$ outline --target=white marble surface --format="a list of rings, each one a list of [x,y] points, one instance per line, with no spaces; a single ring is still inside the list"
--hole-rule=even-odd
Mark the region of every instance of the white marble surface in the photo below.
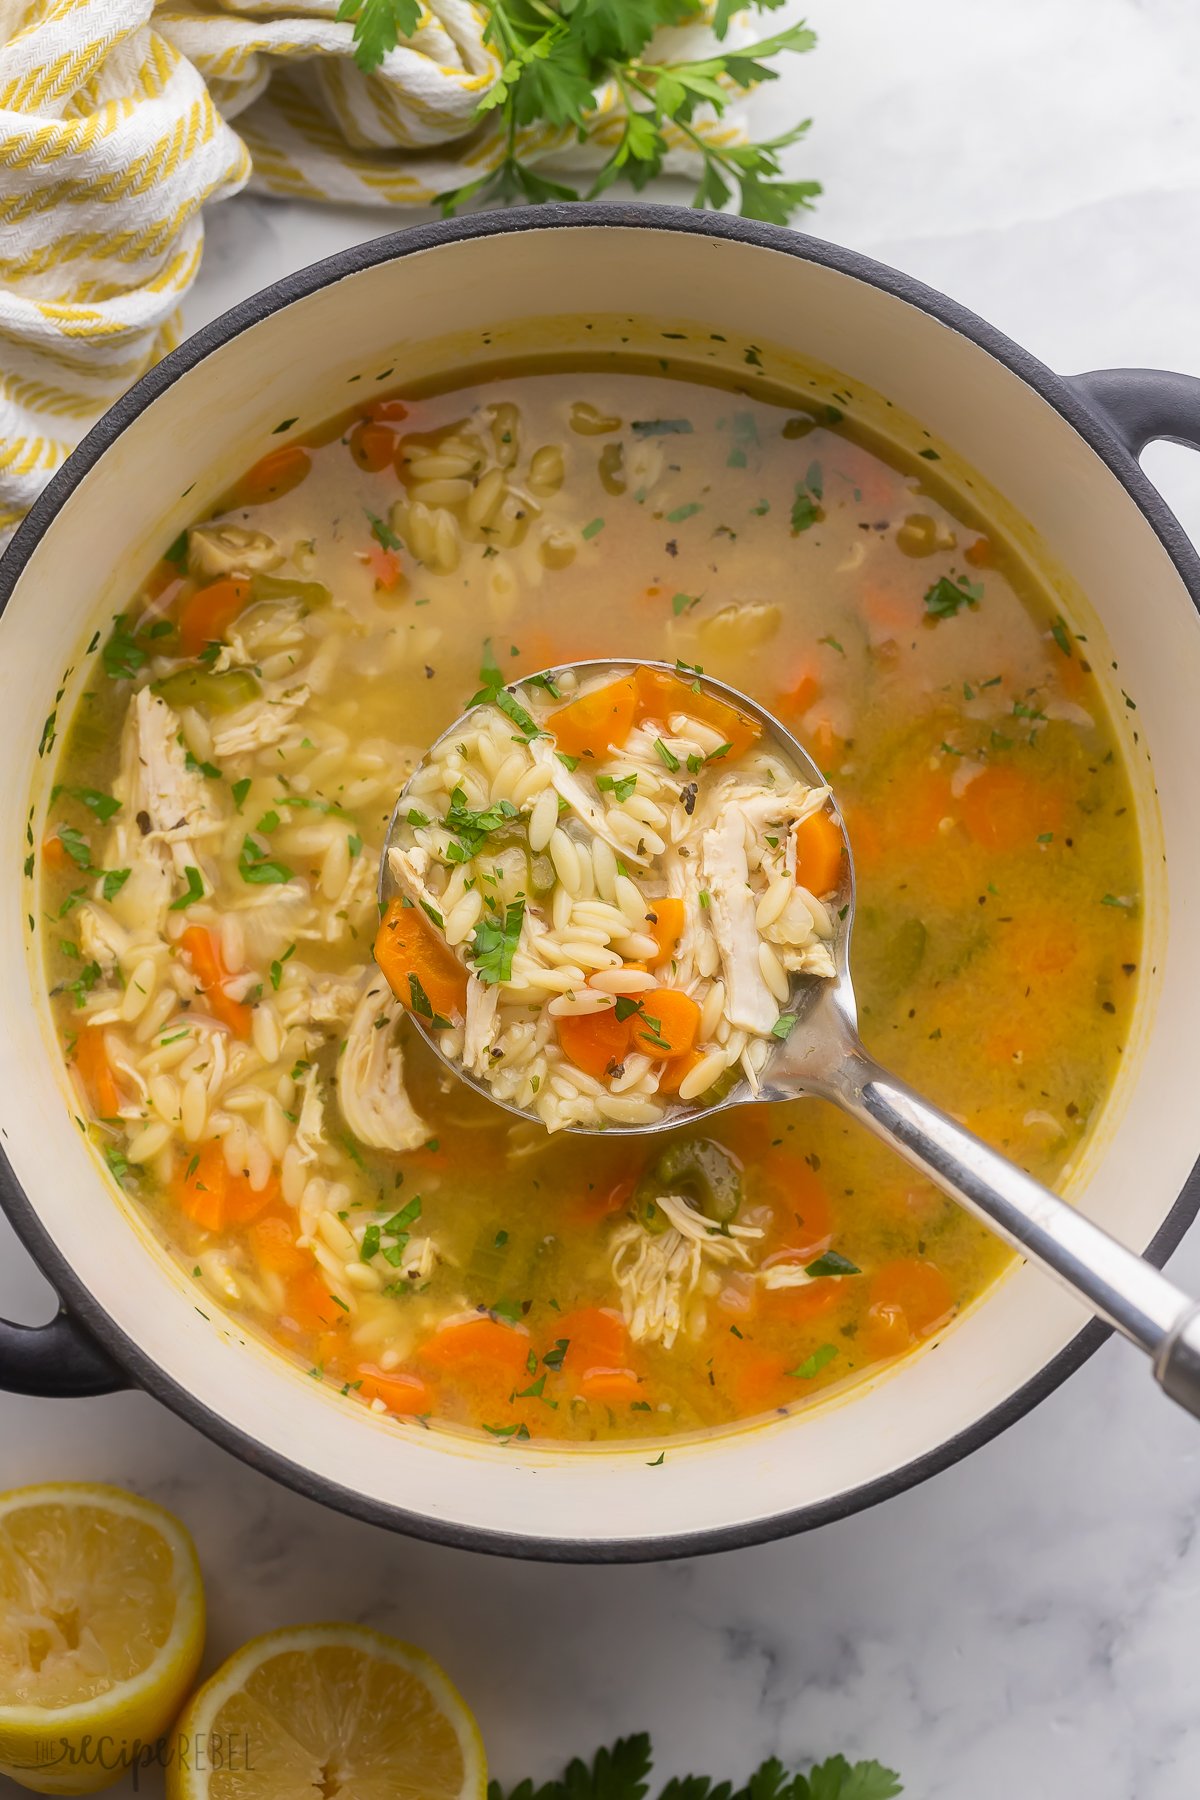
[[[498,1775],[543,1774],[624,1729],[650,1728],[663,1772],[688,1767],[735,1774],[770,1752],[800,1759],[842,1749],[892,1762],[918,1800],[1058,1800],[1193,1800],[1200,1788],[1200,1723],[1194,1677],[1200,1558],[1200,1435],[1156,1394],[1137,1356],[1112,1344],[1037,1412],[969,1461],[886,1507],[788,1544],[659,1568],[575,1569],[514,1565],[418,1545],[331,1515],[252,1474],[141,1395],[53,1404],[0,1396],[0,1487],[55,1476],[125,1482],[174,1506],[194,1530],[209,1580],[212,1662],[249,1635],[288,1621],[334,1616],[362,1619],[427,1644],[475,1704]],[[1016,0],[980,7],[944,0],[813,0],[809,13],[825,41],[762,101],[772,123],[812,110],[818,125],[794,161],[829,190],[812,228],[901,266],[956,295],[1063,371],[1118,362],[1200,368],[1200,128],[1195,117],[1200,14],[1194,0]],[[217,210],[188,322],[194,326],[278,275],[388,227],[382,213],[326,212],[241,199]],[[50,1296],[4,1227],[0,1240],[0,1310],[31,1321],[49,1314]],[[1147,464],[1194,535],[1200,538],[1200,458],[1159,448]],[[1200,1291],[1200,1235],[1173,1262],[1178,1278]]]

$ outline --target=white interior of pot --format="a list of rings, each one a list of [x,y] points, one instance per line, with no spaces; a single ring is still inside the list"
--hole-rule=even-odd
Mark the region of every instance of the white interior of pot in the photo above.
[[[245,330],[177,381],[121,434],[66,502],[32,556],[0,625],[0,685],[7,745],[0,815],[10,877],[0,933],[1,1122],[12,1166],[51,1236],[104,1310],[180,1388],[269,1450],[331,1483],[431,1520],[542,1539],[603,1540],[667,1537],[761,1520],[845,1493],[901,1467],[969,1427],[1037,1373],[1082,1325],[1085,1312],[1036,1270],[1020,1267],[928,1352],[873,1385],[795,1419],[675,1448],[651,1471],[645,1449],[555,1452],[477,1444],[380,1420],[315,1383],[205,1306],[140,1221],[121,1209],[74,1122],[25,920],[37,910],[33,884],[23,880],[29,791],[46,772],[37,744],[69,664],[60,723],[91,674],[80,651],[174,534],[297,413],[303,425],[417,374],[511,352],[510,328],[544,311],[593,319],[632,308],[675,329],[683,294],[705,328],[696,351],[744,369],[752,345],[768,375],[789,373],[773,346],[884,395],[975,468],[1028,520],[1027,546],[1068,574],[1067,616],[1082,624],[1073,585],[1086,592],[1111,644],[1114,714],[1130,748],[1147,863],[1151,973],[1108,1117],[1076,1184],[1085,1208],[1128,1242],[1143,1248],[1169,1211],[1197,1153],[1190,1074],[1195,1063],[1200,843],[1190,821],[1199,746],[1200,621],[1155,534],[1099,459],[1047,404],[974,343],[874,288],[778,252],[653,229],[535,230],[429,249],[342,279]],[[1161,830],[1145,753],[1150,748],[1158,781]]]

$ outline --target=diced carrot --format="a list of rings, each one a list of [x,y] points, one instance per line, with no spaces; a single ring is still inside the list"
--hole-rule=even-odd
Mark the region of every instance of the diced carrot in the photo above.
[[[213,1232],[222,1231],[226,1222],[225,1204],[229,1175],[222,1146],[217,1140],[209,1140],[185,1163],[180,1163],[172,1183],[173,1195],[182,1212],[202,1229]]]
[[[249,602],[251,590],[249,581],[230,577],[218,580],[194,591],[184,602],[179,615],[179,647],[185,656],[196,657],[208,643],[223,639],[228,629]]]
[[[701,1008],[690,996],[677,989],[660,988],[644,996],[642,1008],[632,1019],[634,1047],[644,1055],[657,1060],[667,1060],[684,1055],[693,1048],[700,1026]]]
[[[311,1265],[289,1281],[283,1309],[284,1317],[302,1332],[308,1334],[334,1329],[338,1326],[341,1310],[330,1294],[326,1279],[316,1267]]]
[[[579,1068],[596,1078],[601,1078],[614,1066],[622,1062],[629,1048],[633,1018],[618,1019],[616,1007],[588,1015],[564,1015],[555,1020],[560,1044],[565,1055]]]
[[[885,847],[883,834],[875,816],[861,807],[857,806],[845,813],[857,873],[870,874],[878,871],[883,867],[885,859]]]
[[[791,686],[781,692],[779,710],[786,715],[796,717],[806,712],[820,695],[821,685],[815,673],[807,669],[793,674]]]
[[[841,737],[828,717],[821,717],[804,736],[806,747],[820,769],[828,773],[840,767],[846,746],[845,740]]]
[[[554,1324],[553,1335],[555,1340],[568,1340],[562,1363],[563,1373],[573,1381],[580,1381],[591,1369],[619,1367],[628,1355],[629,1341],[628,1332],[623,1316],[613,1308],[584,1307],[564,1315]]]
[[[553,713],[547,722],[557,741],[558,749],[570,756],[604,757],[610,745],[622,746],[632,729],[638,702],[638,684],[636,676],[628,675],[584,695]]]
[[[701,1051],[693,1048],[683,1054],[664,1061],[659,1072],[657,1091],[668,1096],[676,1094],[684,1078],[700,1065],[705,1054]]]
[[[231,507],[254,506],[275,500],[298,486],[307,477],[312,465],[311,456],[301,444],[289,444],[270,451],[244,474],[230,492],[228,503]]]
[[[229,1171],[222,1143],[210,1139],[178,1169],[173,1184],[173,1193],[182,1211],[203,1229],[215,1232],[251,1222],[279,1197],[279,1180],[274,1170],[262,1189],[253,1189],[247,1175]]]
[[[650,967],[657,967],[674,956],[685,925],[685,907],[682,899],[673,897],[657,897],[651,903],[650,909],[654,918],[648,920],[650,934],[658,947],[656,955],[650,959]]]
[[[677,674],[642,666],[636,672],[639,718],[649,717],[665,722],[671,713],[683,712],[716,730],[729,748],[728,755],[735,758],[747,752],[760,737],[760,728],[756,720],[716,697],[696,688]]]
[[[367,404],[366,413],[370,419],[378,421],[401,421],[409,417],[409,408],[400,400],[394,397],[374,400]]]
[[[994,557],[992,545],[986,537],[980,537],[968,544],[963,551],[964,558],[973,568],[988,568],[994,566]]]
[[[419,1360],[435,1368],[447,1369],[472,1364],[513,1375],[524,1369],[530,1348],[530,1334],[524,1327],[507,1325],[486,1315],[442,1327],[423,1343],[418,1352]]]
[[[799,822],[794,829],[796,856],[796,881],[818,898],[834,892],[842,882],[844,867],[844,844],[841,829],[828,810],[822,810]]]
[[[373,946],[376,960],[395,995],[407,1009],[423,1017],[425,1000],[434,1015],[454,1020],[465,1013],[468,973],[422,910],[395,898],[387,905]]]
[[[901,852],[927,847],[940,839],[943,819],[955,817],[957,809],[948,774],[923,769],[914,773],[909,781],[893,785],[888,797],[885,816],[890,839]]]
[[[743,1344],[738,1346],[738,1354],[730,1360],[729,1374],[721,1386],[731,1395],[740,1414],[751,1415],[780,1407],[795,1396],[796,1383],[788,1384],[787,1371],[796,1364],[794,1355],[758,1352]]]
[[[871,1276],[868,1290],[869,1304],[864,1331],[867,1349],[875,1356],[895,1355],[944,1326],[955,1312],[954,1296],[945,1275],[930,1261],[913,1258],[896,1260],[882,1266]]]
[[[373,473],[380,472],[391,464],[395,455],[397,444],[396,435],[385,424],[365,419],[353,428],[349,436],[349,447],[351,455],[359,467],[365,471]]]
[[[398,1371],[386,1372],[371,1364],[361,1364],[357,1371],[358,1392],[366,1402],[381,1400],[389,1412],[399,1417],[430,1413],[433,1407],[433,1398],[428,1386],[419,1376]]]
[[[362,555],[371,572],[376,588],[388,592],[393,591],[400,580],[401,570],[399,558],[395,551],[384,548],[373,541]]]
[[[911,640],[921,624],[924,614],[924,604],[921,595],[867,583],[863,590],[861,603],[868,627],[868,634],[873,644]]]
[[[117,1085],[107,1058],[102,1027],[85,1024],[80,1028],[75,1045],[74,1060],[80,1073],[89,1102],[95,1115],[100,1118],[108,1119],[117,1116],[120,1100]]]
[[[235,1037],[244,1040],[250,1038],[252,1027],[252,1009],[244,1003],[234,1000],[225,993],[223,984],[231,972],[225,969],[218,938],[205,927],[191,925],[181,934],[180,945],[190,961],[193,973],[215,1018],[228,1027]]]
[[[776,1207],[776,1222],[769,1235],[769,1240],[774,1247],[765,1262],[780,1260],[810,1261],[829,1247],[833,1232],[833,1224],[826,1186],[811,1166],[797,1151],[781,1146],[768,1149],[757,1161],[757,1172]]]
[[[70,859],[64,843],[58,834],[54,833],[44,840],[41,848],[43,864],[46,870],[52,872],[60,872],[66,867]]]
[[[250,1247],[257,1262],[263,1267],[286,1278],[300,1274],[311,1262],[311,1258],[297,1246],[295,1227],[287,1218],[273,1214],[258,1219],[249,1226],[248,1236]]]
[[[758,1298],[767,1315],[800,1326],[826,1314],[837,1305],[840,1295],[840,1283],[837,1278],[819,1278],[798,1287],[771,1288],[763,1286]]]
[[[1064,816],[1063,796],[1044,780],[1008,765],[991,765],[968,784],[960,800],[962,820],[977,844],[1004,853],[1023,848],[1034,848],[1040,835],[1060,830]]]
[[[625,1404],[638,1400],[642,1392],[642,1382],[633,1370],[622,1368],[594,1368],[581,1378],[578,1391],[585,1399],[598,1403],[612,1405]]]
[[[598,1181],[582,1196],[572,1209],[573,1216],[589,1224],[594,1224],[628,1209],[638,1178],[638,1172],[626,1172],[612,1182]]]

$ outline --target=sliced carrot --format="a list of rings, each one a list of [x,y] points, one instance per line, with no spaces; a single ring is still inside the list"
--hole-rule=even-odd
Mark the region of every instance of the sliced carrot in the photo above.
[[[75,1045],[74,1060],[80,1073],[89,1102],[95,1115],[106,1119],[116,1117],[121,1099],[106,1053],[103,1028],[85,1024],[80,1028]]]
[[[225,969],[217,936],[204,927],[191,925],[181,934],[180,945],[190,961],[194,976],[203,993],[213,1016],[228,1027],[235,1037],[244,1040],[250,1038],[252,1027],[252,1008],[231,998],[225,993],[223,984],[231,972]]]
[[[805,671],[795,678],[792,686],[782,692],[779,704],[780,710],[787,714],[797,716],[807,711],[820,695],[821,689],[820,683],[815,674],[810,671]]]
[[[297,1246],[294,1223],[277,1214],[259,1218],[251,1224],[248,1234],[250,1248],[259,1265],[286,1278],[297,1275],[311,1265],[311,1258]]]
[[[800,1325],[825,1315],[837,1305],[840,1295],[840,1283],[836,1278],[817,1278],[799,1287],[763,1288],[758,1298],[768,1316],[785,1320],[790,1324]]]
[[[668,1060],[685,1055],[695,1044],[701,1020],[701,1008],[690,996],[676,989],[660,988],[646,995],[641,1009],[632,1019],[634,1047],[644,1055],[657,1060]]]
[[[66,847],[58,834],[54,833],[44,840],[41,849],[43,865],[48,872],[60,872],[66,867],[70,859]]]
[[[757,1174],[767,1187],[776,1207],[776,1223],[768,1236],[774,1247],[766,1262],[782,1260],[810,1261],[829,1247],[833,1232],[833,1224],[826,1186],[811,1166],[798,1152],[781,1146],[768,1149],[757,1161]]]
[[[208,643],[223,639],[228,629],[248,604],[251,592],[250,584],[247,580],[231,577],[221,579],[196,590],[184,601],[179,617],[179,639],[181,652],[188,657],[197,656]]]
[[[341,1310],[330,1294],[326,1280],[316,1267],[311,1265],[289,1281],[283,1309],[284,1317],[299,1331],[308,1334],[335,1329],[338,1325]]]
[[[423,911],[396,898],[391,901],[384,912],[374,946],[375,958],[394,994],[406,1008],[426,1018],[425,1001],[434,1015],[454,1020],[465,1013],[468,974]]]
[[[562,1368],[565,1375],[573,1381],[581,1380],[591,1369],[618,1367],[628,1355],[629,1341],[628,1332],[623,1316],[613,1308],[585,1307],[566,1314],[555,1322],[553,1333],[555,1340],[567,1339],[567,1347],[563,1355]]]
[[[874,645],[911,640],[921,625],[924,615],[924,604],[920,594],[869,584],[863,590],[861,603],[867,621],[869,638]]]
[[[366,1402],[381,1400],[389,1412],[399,1417],[430,1413],[433,1407],[433,1397],[428,1386],[419,1376],[398,1371],[386,1372],[371,1364],[361,1364],[357,1371],[357,1390]]]
[[[868,1291],[869,1304],[864,1331],[867,1349],[875,1356],[895,1355],[944,1326],[955,1312],[954,1296],[946,1277],[938,1267],[924,1259],[897,1259],[882,1266],[871,1276]]]
[[[728,755],[737,758],[749,750],[760,736],[760,727],[755,720],[724,701],[701,690],[676,674],[642,666],[636,672],[639,702],[638,718],[650,717],[665,722],[671,713],[682,712],[714,729],[729,746]]]
[[[380,472],[391,464],[395,455],[397,442],[395,433],[384,424],[371,420],[364,420],[353,428],[349,436],[349,447],[351,455],[358,466],[365,471],[373,473]]]
[[[586,1015],[568,1015],[557,1018],[555,1022],[562,1051],[575,1065],[596,1078],[604,1077],[614,1065],[620,1065],[628,1051],[632,1027],[632,1018],[619,1019],[614,1006],[602,1012]]]
[[[994,566],[994,555],[992,545],[986,537],[980,537],[968,544],[963,551],[964,558],[970,566],[977,568],[988,568]]]
[[[372,575],[375,587],[387,592],[393,591],[397,586],[401,577],[400,561],[395,551],[389,550],[373,542],[363,554]]]
[[[604,757],[610,745],[623,745],[632,728],[638,706],[638,682],[636,676],[629,675],[583,695],[552,714],[547,722],[557,741],[558,748],[568,756]]]
[[[822,810],[799,822],[794,829],[796,856],[796,881],[817,898],[833,893],[840,886],[844,869],[844,845],[841,829],[828,810]]]
[[[993,764],[968,784],[960,800],[961,816],[973,839],[984,847],[1003,853],[1036,846],[1039,837],[1062,829],[1064,810],[1062,795],[1043,780],[1011,766]]]
[[[628,1209],[640,1172],[626,1172],[613,1182],[599,1182],[589,1188],[572,1209],[574,1216],[582,1222],[594,1224]]]
[[[668,1096],[676,1094],[684,1078],[700,1065],[704,1057],[704,1053],[696,1049],[692,1049],[663,1062],[659,1073],[657,1091]]]
[[[796,1382],[789,1384],[787,1378],[788,1370],[795,1365],[795,1355],[759,1352],[742,1343],[736,1356],[730,1358],[729,1374],[721,1385],[732,1397],[739,1415],[751,1415],[780,1407],[795,1396]]]
[[[650,934],[654,939],[657,946],[657,953],[650,961],[650,967],[656,967],[669,960],[675,955],[685,925],[685,906],[682,898],[660,897],[652,901],[650,909],[653,917],[648,919]]]
[[[857,872],[863,874],[878,872],[884,865],[886,852],[883,833],[875,816],[861,807],[856,806],[845,814]]]
[[[245,473],[231,490],[228,503],[232,507],[260,505],[277,499],[299,485],[307,477],[312,465],[311,457],[306,449],[298,444],[289,444],[271,451]]]
[[[530,1334],[524,1327],[507,1325],[490,1317],[482,1316],[442,1327],[423,1343],[418,1352],[419,1360],[432,1367],[446,1369],[470,1365],[514,1375],[524,1369],[530,1348]]]
[[[280,1184],[277,1172],[273,1169],[265,1185],[258,1190],[253,1187],[247,1175],[243,1173],[229,1175],[225,1195],[225,1222],[227,1226],[245,1225],[256,1219],[279,1198]]]
[[[172,1183],[173,1195],[182,1212],[202,1229],[213,1232],[222,1231],[226,1222],[226,1197],[229,1175],[222,1145],[217,1140],[209,1140],[185,1163],[179,1165]]]
[[[927,847],[940,839],[943,820],[956,817],[957,807],[948,775],[940,771],[921,770],[903,785],[894,783],[889,793],[885,815],[889,837],[901,852]]]
[[[367,404],[366,413],[370,419],[378,421],[401,421],[409,417],[409,408],[400,400],[394,397],[377,399]]]
[[[624,1368],[594,1368],[581,1378],[578,1391],[585,1399],[598,1403],[614,1405],[636,1401],[641,1397],[643,1384],[635,1372]]]

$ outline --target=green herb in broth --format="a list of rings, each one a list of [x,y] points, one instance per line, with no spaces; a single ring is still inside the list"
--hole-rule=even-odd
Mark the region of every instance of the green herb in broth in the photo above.
[[[382,402],[241,479],[219,521],[263,534],[278,557],[207,662],[151,628],[177,619],[199,585],[177,545],[125,606],[63,743],[40,865],[44,913],[73,921],[47,935],[47,978],[92,1138],[186,1267],[251,1326],[362,1406],[487,1435],[503,1455],[531,1439],[663,1438],[799,1406],[930,1336],[987,1288],[1007,1254],[975,1224],[840,1116],[808,1102],[725,1114],[706,1126],[711,1153],[735,1169],[745,1257],[701,1255],[695,1284],[645,1285],[671,1229],[667,1157],[693,1139],[550,1141],[453,1081],[406,1026],[373,967],[374,871],[394,796],[423,751],[480,689],[568,660],[617,656],[695,667],[753,692],[802,736],[847,808],[861,889],[855,960],[865,1034],[895,1066],[1044,1180],[1072,1161],[1102,1108],[1125,1042],[1140,961],[1139,846],[1122,757],[1080,641],[992,523],[967,507],[932,459],[898,458],[835,408],[640,358],[517,363]],[[466,769],[452,835],[496,846],[496,869],[467,940],[482,978],[502,972],[539,885],[518,843],[523,823],[488,800],[481,771]],[[120,748],[141,691],[175,720],[159,748],[189,804],[156,828]],[[418,973],[412,1005],[449,1017],[444,968]],[[307,605],[304,582],[331,596]]]

